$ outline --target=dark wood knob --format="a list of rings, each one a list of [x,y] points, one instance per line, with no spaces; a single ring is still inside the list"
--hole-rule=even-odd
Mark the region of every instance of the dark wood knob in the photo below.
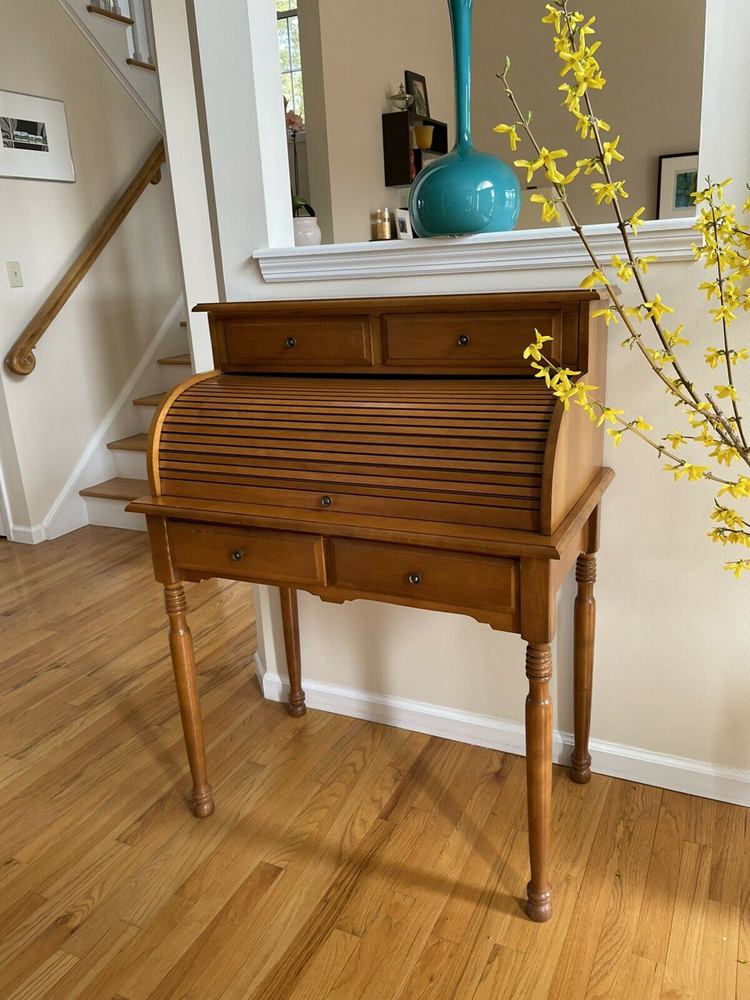
[[[244,557],[244,550],[237,549],[231,552],[231,557],[233,561],[241,561]]]
[[[458,346],[462,347],[467,346],[470,342],[470,338],[467,334],[462,334],[458,336],[457,341]]]
[[[325,508],[331,507],[333,503],[333,499],[328,495],[324,495],[320,501],[321,505]]]
[[[414,572],[409,574],[408,579],[409,583],[413,585],[417,585],[421,583],[421,577],[419,573]]]
[[[287,348],[294,348],[296,345],[296,339],[291,336],[286,339],[285,344]]]

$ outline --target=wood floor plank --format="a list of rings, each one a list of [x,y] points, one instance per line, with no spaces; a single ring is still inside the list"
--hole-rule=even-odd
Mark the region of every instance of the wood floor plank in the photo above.
[[[188,587],[189,618],[195,639],[216,815],[197,822],[184,803],[189,781],[169,660],[161,590],[154,582],[145,538],[138,533],[91,527],[38,546],[0,545],[0,995],[24,1000],[750,1000],[750,827],[747,809],[595,775],[588,786],[574,785],[560,767],[553,778],[553,921],[532,925],[520,909],[528,873],[524,761],[516,757],[322,712],[292,720],[282,706],[264,701],[253,676],[254,627],[249,586],[214,580]]]
[[[677,889],[675,908],[661,996],[661,1000],[694,1000],[698,994],[711,869],[711,849],[705,845],[686,841],[683,847]]]

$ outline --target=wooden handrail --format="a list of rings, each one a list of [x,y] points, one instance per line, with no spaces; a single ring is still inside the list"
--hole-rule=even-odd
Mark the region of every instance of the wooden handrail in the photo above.
[[[158,183],[161,176],[160,168],[165,161],[164,142],[160,141],[148,157],[126,189],[109,211],[81,252],[13,345],[5,360],[6,367],[15,374],[25,376],[33,371],[36,361],[33,351],[45,332],[108,243],[149,183]]]

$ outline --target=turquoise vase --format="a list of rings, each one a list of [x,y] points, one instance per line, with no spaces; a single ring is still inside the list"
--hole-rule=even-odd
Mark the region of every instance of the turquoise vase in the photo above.
[[[471,64],[473,0],[448,0],[452,26],[455,64],[457,133],[457,144],[451,152],[433,161],[417,175],[410,192],[409,209],[414,229],[420,237],[427,237],[509,231],[514,228],[521,206],[520,186],[513,169],[497,157],[479,151],[472,145],[471,128]]]

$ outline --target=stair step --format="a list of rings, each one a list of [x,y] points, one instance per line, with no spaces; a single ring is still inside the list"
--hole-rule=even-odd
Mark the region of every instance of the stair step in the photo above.
[[[138,398],[132,401],[133,405],[137,406],[152,407],[157,407],[167,398],[167,393],[157,393],[152,395]]]
[[[190,359],[190,355],[186,353],[178,355],[166,357],[158,359],[158,364],[161,365],[190,366],[191,362]]]
[[[107,443],[107,448],[111,450],[134,452],[147,452],[148,436],[145,432]]]
[[[127,58],[126,63],[131,66],[149,71],[156,72],[157,67],[154,64],[132,58]]]
[[[140,497],[150,495],[150,487],[147,480],[119,478],[114,478],[79,491],[82,497],[93,497],[111,500],[116,500],[128,502]]]
[[[111,19],[129,26],[134,25],[134,20],[127,16],[110,11],[104,9],[90,4],[86,7],[87,11],[93,14]]]

